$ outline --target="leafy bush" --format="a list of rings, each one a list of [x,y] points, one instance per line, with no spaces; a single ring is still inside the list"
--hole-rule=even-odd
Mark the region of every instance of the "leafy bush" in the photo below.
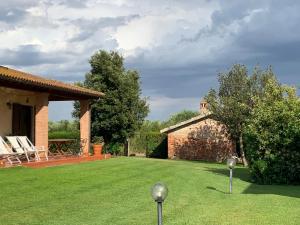
[[[244,134],[245,140],[246,154],[250,164],[250,170],[254,181],[264,184],[280,183],[287,184],[300,184],[300,101],[296,94],[295,90],[289,87],[282,86],[275,82],[270,82],[267,86],[265,96],[260,99],[254,109],[251,120],[249,120],[247,128]]]
[[[161,134],[158,132],[141,132],[137,134],[136,134],[134,138],[130,140],[130,151],[133,152],[144,152],[147,157],[162,158],[167,158],[167,139],[165,134]]]
[[[267,180],[266,171],[268,167],[268,166],[266,162],[262,160],[256,160],[258,161],[253,161],[253,162],[250,169],[250,173],[251,173],[254,180],[259,183],[266,183],[265,180],[266,178]]]
[[[95,144],[103,144],[104,142],[104,140],[102,136],[94,136],[92,139],[92,143]]]
[[[160,158],[167,158],[167,138],[165,134],[161,134],[157,132],[150,132],[152,133],[147,133],[145,134],[146,146],[146,155],[147,157]]]
[[[49,139],[79,139],[80,137],[79,123],[80,122],[76,121],[60,120],[62,121],[52,122],[54,121],[49,121],[49,136],[48,134]]]
[[[120,155],[124,150],[124,146],[122,144],[118,143],[108,143],[110,144],[105,144],[103,148],[103,153],[109,153],[113,155]]]
[[[79,139],[80,137],[80,132],[78,131],[52,131],[54,132],[49,132],[48,136],[50,140],[51,139]]]

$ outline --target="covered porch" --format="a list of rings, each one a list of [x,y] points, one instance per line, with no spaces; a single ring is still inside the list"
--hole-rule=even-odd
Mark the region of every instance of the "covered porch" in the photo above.
[[[48,151],[48,117],[48,106],[50,101],[65,101],[76,100],[80,102],[80,138],[87,141],[83,148],[83,155],[88,157],[91,137],[91,111],[89,102],[93,99],[98,99],[105,94],[103,93],[53,80],[48,79],[12,69],[0,66],[0,136],[26,136],[38,147],[44,146]]]

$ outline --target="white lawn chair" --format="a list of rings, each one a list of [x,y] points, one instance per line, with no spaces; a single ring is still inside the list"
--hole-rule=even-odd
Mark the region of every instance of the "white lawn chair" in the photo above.
[[[38,160],[40,161],[41,160],[40,155],[40,153],[43,153],[47,161],[48,161],[48,152],[45,148],[44,146],[38,147],[34,146],[30,140],[25,136],[17,136],[17,139],[25,151],[31,152],[35,152],[37,159]]]
[[[16,136],[6,136],[7,139],[11,145],[14,151],[18,153],[19,154],[24,154],[28,162],[35,161],[39,159],[37,155],[38,155],[36,151],[28,151],[24,148],[21,145],[18,140]],[[31,159],[32,157],[33,154],[35,156],[34,159]]]
[[[14,163],[21,164],[21,162],[19,158],[18,157],[19,154],[18,153],[14,153],[12,150],[3,139],[0,135],[0,158],[3,159],[7,160],[11,165],[16,164]]]

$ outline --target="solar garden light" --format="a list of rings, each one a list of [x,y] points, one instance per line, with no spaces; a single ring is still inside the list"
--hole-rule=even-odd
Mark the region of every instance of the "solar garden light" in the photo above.
[[[236,160],[235,158],[237,157],[231,157],[233,158],[229,158],[227,161],[227,165],[230,170],[230,195],[232,192],[232,180],[233,170],[236,164]]]
[[[168,194],[168,190],[167,186],[162,183],[157,183],[152,187],[151,192],[152,197],[157,203],[158,221],[158,225],[162,225],[162,204],[166,198]]]

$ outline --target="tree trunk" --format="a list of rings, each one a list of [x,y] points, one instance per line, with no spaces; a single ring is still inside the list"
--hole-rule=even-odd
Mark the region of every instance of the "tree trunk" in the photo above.
[[[130,156],[130,149],[129,140],[131,139],[127,138],[124,144],[124,156],[128,156],[126,157]]]
[[[243,142],[242,132],[239,136],[240,151],[241,156],[244,166],[248,166],[248,164],[247,160],[245,156]]]
[[[127,141],[127,156],[130,156],[130,138],[128,138]]]

